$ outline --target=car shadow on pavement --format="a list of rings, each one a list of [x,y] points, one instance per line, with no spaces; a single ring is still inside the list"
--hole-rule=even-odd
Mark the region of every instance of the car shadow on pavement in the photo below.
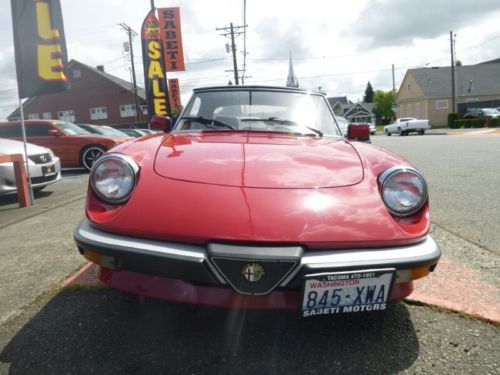
[[[0,343],[3,349],[0,355],[0,366],[8,365],[10,374],[36,373],[109,374],[145,373],[180,374],[268,374],[395,373],[411,366],[419,355],[419,343],[406,306],[402,303],[394,304],[385,312],[351,315],[316,317],[309,320],[300,319],[295,311],[271,311],[231,310],[207,307],[196,307],[148,299],[142,306],[135,296],[106,289],[65,290],[55,296],[30,320],[20,317],[19,321],[0,331]]]

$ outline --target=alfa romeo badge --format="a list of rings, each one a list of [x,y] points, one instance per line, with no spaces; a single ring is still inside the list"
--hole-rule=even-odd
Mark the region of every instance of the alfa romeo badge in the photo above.
[[[259,264],[255,263],[251,263],[244,266],[241,272],[242,276],[248,281],[253,282],[257,282],[261,280],[265,273],[264,268]]]

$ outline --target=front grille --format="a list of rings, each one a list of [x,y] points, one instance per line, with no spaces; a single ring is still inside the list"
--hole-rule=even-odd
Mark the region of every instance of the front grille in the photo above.
[[[273,291],[280,283],[296,266],[298,262],[290,261],[274,261],[266,260],[244,259],[211,258],[212,261],[229,284],[238,292],[242,294],[257,295],[264,295]]]
[[[56,174],[52,176],[42,177],[34,177],[29,180],[31,180],[31,184],[37,184],[44,183],[56,180],[58,176],[57,174]]]
[[[300,263],[303,252],[302,247],[298,246],[251,246],[213,243],[209,243],[207,248],[209,260],[225,281],[238,293],[250,295],[265,295],[270,293],[282,283],[296,268]]]
[[[43,153],[45,154],[32,155],[28,156],[30,160],[36,164],[45,164],[51,161],[52,161],[52,155],[49,153]]]

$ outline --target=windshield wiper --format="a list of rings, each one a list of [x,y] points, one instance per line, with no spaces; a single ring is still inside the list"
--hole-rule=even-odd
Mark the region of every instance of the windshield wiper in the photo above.
[[[224,127],[232,130],[236,130],[234,127],[218,120],[206,118],[201,116],[197,117],[194,117],[184,116],[179,119],[191,120],[192,121],[196,121],[205,126],[209,128],[215,129],[216,126]]]
[[[268,118],[248,118],[240,119],[240,121],[257,121],[274,123],[282,125],[287,125],[294,126],[307,129],[313,132],[317,135],[321,137],[322,137],[324,133],[319,130],[312,127],[301,125],[300,126],[297,122],[290,120],[280,119],[277,117],[270,117]]]

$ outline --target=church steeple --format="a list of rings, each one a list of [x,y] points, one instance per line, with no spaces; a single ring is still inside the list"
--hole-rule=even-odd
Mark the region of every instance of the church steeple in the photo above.
[[[299,86],[298,80],[294,72],[292,60],[292,55],[290,51],[289,65],[289,69],[286,86],[289,87],[293,87],[298,88]]]

